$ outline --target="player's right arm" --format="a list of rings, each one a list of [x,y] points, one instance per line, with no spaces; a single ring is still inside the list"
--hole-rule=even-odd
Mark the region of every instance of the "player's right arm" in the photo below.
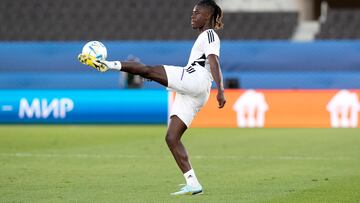
[[[217,93],[218,108],[223,108],[226,102],[226,99],[224,93],[223,79],[218,58],[218,56],[214,54],[210,54],[207,59],[208,59],[210,66],[212,76],[216,84],[218,92]]]
[[[219,108],[223,108],[226,102],[226,99],[224,93],[224,89],[222,72],[221,71],[219,62],[220,50],[220,40],[218,36],[214,30],[210,29],[202,33],[202,41],[205,55],[207,58],[210,68],[211,74],[217,86],[218,91],[217,96],[218,106]]]

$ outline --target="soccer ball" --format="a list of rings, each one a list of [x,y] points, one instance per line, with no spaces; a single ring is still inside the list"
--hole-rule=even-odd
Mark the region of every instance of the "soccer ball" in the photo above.
[[[86,43],[83,48],[82,51],[83,54],[88,54],[95,57],[96,59],[101,60],[106,60],[107,56],[107,50],[103,43],[102,43],[98,41],[91,41],[87,43]]]

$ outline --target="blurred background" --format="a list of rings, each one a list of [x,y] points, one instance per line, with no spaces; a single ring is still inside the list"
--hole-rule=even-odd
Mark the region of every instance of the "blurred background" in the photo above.
[[[224,11],[224,29],[217,32],[221,40],[220,62],[223,74],[227,103],[223,109],[217,109],[216,90],[214,88],[208,102],[198,114],[182,138],[198,177],[205,189],[205,194],[196,198],[170,196],[184,180],[169,151],[164,139],[167,129],[168,114],[175,96],[157,83],[116,71],[101,73],[78,62],[77,57],[86,43],[93,40],[101,41],[107,48],[109,60],[130,60],[152,65],[160,64],[185,66],[198,33],[191,28],[190,17],[197,0],[0,0],[0,202],[227,202],[313,203],[326,202],[360,202],[360,131],[360,0],[216,0]]]
[[[168,107],[171,106],[171,99],[160,85],[154,82],[145,81],[140,77],[117,72],[99,73],[78,63],[76,59],[86,41],[97,40],[103,42],[107,48],[109,60],[135,60],[149,65],[162,64],[182,66],[186,65],[192,45],[198,33],[191,29],[190,22],[191,11],[197,0],[57,0],[0,0],[0,93],[0,122],[9,123],[166,123]],[[276,123],[268,127],[290,127],[294,126],[313,127],[341,126],[346,127],[358,125],[360,77],[360,2],[352,0],[220,0],[217,3],[223,8],[225,28],[218,32],[222,42],[220,59],[224,78],[224,83],[229,92],[228,112],[222,116],[233,118],[231,122],[236,122],[233,106],[239,96],[250,89],[256,89],[258,93],[265,94],[262,104],[256,104],[260,100],[250,97],[246,101],[254,105],[255,110],[249,110],[249,104],[243,104],[242,109],[248,108],[245,117],[249,117],[250,111],[257,112],[261,111],[270,113],[265,118],[275,114],[281,120],[267,119]],[[302,122],[308,117],[317,117],[319,113],[307,114],[287,125],[285,121],[290,117],[299,117],[298,111],[288,115],[278,114],[274,109],[286,107],[286,103],[293,93],[302,92],[296,100],[301,101],[305,94],[312,93],[306,101],[325,100],[320,104],[308,103],[288,105],[287,109],[321,109],[321,119],[309,124]],[[342,97],[330,107],[330,101],[341,90],[346,90]],[[266,94],[273,94],[275,89],[281,96],[273,96],[283,103],[272,101]],[[267,120],[263,121],[259,118],[257,127],[266,126]],[[212,126],[201,120],[201,126]],[[236,125],[228,123],[220,126],[232,126]],[[322,94],[326,94],[320,98],[315,97]],[[339,109],[334,112],[328,109]]]

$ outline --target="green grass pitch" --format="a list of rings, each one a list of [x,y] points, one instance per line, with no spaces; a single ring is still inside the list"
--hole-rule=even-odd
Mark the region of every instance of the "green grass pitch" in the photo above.
[[[188,129],[183,139],[198,177],[204,188],[204,194],[197,196],[170,196],[184,180],[164,142],[165,126],[125,126],[117,125],[103,126],[49,125],[43,126],[1,125],[0,130],[0,202],[157,202],[272,202],[276,203],[331,202],[360,202],[360,129]]]

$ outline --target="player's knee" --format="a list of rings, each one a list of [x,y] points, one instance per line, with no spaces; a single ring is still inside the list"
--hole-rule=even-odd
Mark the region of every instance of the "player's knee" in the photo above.
[[[165,138],[165,140],[167,144],[169,147],[170,148],[171,148],[175,147],[178,142],[179,141],[175,138],[177,137],[173,135],[169,133],[168,133]]]

